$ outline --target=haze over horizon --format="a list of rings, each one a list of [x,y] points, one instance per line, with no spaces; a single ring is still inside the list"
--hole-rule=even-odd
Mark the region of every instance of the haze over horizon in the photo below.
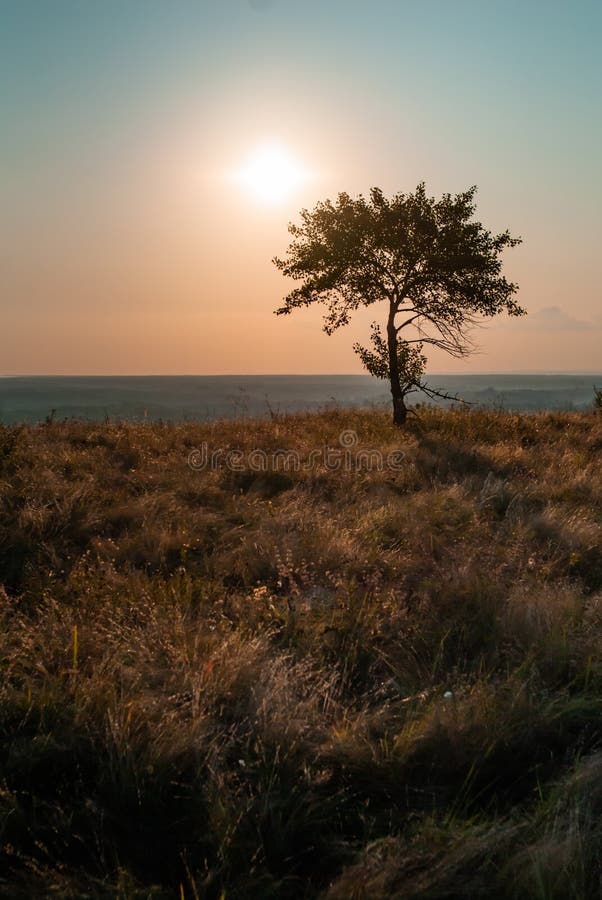
[[[366,337],[374,307],[331,338],[322,334],[320,312],[310,309],[284,319],[272,315],[289,286],[270,262],[287,245],[287,222],[296,219],[299,209],[342,191],[365,194],[375,184],[388,193],[413,190],[422,179],[433,196],[478,184],[477,217],[496,232],[507,228],[525,242],[506,256],[505,273],[520,286],[518,300],[530,313],[522,320],[494,319],[475,335],[481,352],[458,362],[434,351],[428,361],[432,373],[591,372],[599,371],[602,330],[598,245],[602,222],[602,187],[599,172],[602,5],[592,2],[429,2],[307,2],[249,0],[82,4],[72,0],[44,3],[4,0],[0,5],[0,261],[2,271],[0,359],[1,374],[324,374],[361,372],[352,342]]]

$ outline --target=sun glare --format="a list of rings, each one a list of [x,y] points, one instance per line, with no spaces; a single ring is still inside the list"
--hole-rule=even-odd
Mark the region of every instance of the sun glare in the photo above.
[[[236,175],[235,180],[247,189],[256,200],[268,204],[277,204],[283,202],[293,194],[295,190],[308,180],[309,174],[292,154],[285,147],[275,143],[260,145],[250,154],[245,164]]]

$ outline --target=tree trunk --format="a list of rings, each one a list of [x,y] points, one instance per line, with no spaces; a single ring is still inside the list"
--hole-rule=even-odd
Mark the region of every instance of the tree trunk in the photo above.
[[[405,404],[403,396],[401,397],[397,397],[393,396],[393,422],[396,426],[401,427],[405,425],[408,413],[408,410]]]
[[[397,348],[397,333],[395,327],[395,307],[391,304],[387,326],[387,340],[389,360],[389,372],[393,409],[393,423],[399,427],[404,427],[407,418],[408,412],[404,399],[404,396],[401,385],[398,363]]]

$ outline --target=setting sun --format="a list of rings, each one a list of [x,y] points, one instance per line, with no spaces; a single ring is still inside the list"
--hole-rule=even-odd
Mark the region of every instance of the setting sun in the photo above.
[[[269,143],[258,146],[251,152],[243,166],[235,175],[235,181],[245,187],[255,199],[268,204],[277,204],[285,200],[310,177],[309,173],[287,148],[277,143]]]

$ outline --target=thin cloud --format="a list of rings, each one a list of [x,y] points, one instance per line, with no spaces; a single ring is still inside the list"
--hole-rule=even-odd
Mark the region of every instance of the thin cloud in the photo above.
[[[540,332],[590,331],[602,328],[602,318],[597,316],[592,320],[582,320],[574,317],[558,306],[548,306],[535,311],[522,318],[506,321],[509,326],[523,330],[536,330]]]

